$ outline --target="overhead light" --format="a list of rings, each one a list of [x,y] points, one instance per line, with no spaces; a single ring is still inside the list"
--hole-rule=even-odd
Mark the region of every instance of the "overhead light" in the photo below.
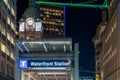
[[[42,72],[38,73],[39,75],[43,74],[52,75],[63,75],[64,73],[64,75],[68,73],[65,72]]]

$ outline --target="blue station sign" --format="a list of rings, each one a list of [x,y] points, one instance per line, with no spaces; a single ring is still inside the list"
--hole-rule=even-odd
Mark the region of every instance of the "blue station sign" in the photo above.
[[[71,66],[71,63],[67,60],[20,60],[20,68],[34,67],[67,67]]]

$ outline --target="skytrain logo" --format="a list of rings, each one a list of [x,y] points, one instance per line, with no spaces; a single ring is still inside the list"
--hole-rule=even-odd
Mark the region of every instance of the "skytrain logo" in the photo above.
[[[27,68],[28,61],[26,60],[20,60],[20,68]]]

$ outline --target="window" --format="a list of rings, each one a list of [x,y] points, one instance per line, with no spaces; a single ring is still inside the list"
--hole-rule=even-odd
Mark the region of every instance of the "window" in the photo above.
[[[11,27],[15,32],[15,24],[14,26],[13,22],[11,22]]]
[[[11,56],[10,56],[14,61],[15,59],[15,57],[13,52],[11,52]]]
[[[9,5],[8,0],[4,0],[5,3],[10,10],[10,3]]]
[[[6,47],[6,54],[9,55],[9,48]]]
[[[7,37],[8,41],[12,43],[14,46],[14,40],[12,36],[7,32]],[[9,44],[8,43],[8,45],[9,45]]]
[[[15,17],[15,12],[13,8],[11,6],[11,12],[14,17]]]
[[[3,26],[2,29],[2,33],[5,37],[5,30]]]
[[[3,71],[3,60],[1,60],[1,71]]]
[[[1,69],[4,74],[5,71],[5,61],[2,60],[1,63]]]
[[[7,38],[10,42],[10,35],[7,31]]]
[[[9,72],[10,68],[9,70],[9,64],[7,64],[7,72],[8,76],[9,74],[10,70]]]
[[[14,46],[14,40],[12,36],[10,36],[10,41]]]
[[[1,52],[2,50],[5,54],[6,51],[6,47],[5,44],[2,43],[1,46]]]
[[[9,17],[7,17],[7,22],[10,26],[10,22],[11,22]]]
[[[14,70],[12,66],[10,68],[10,72],[11,76],[14,76]]]

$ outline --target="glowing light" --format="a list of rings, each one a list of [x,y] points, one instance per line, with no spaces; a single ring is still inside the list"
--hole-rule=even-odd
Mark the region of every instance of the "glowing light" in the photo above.
[[[42,72],[37,74],[40,74],[38,75],[44,74],[54,75],[52,74],[56,75],[55,74],[59,75],[68,74],[65,72]]]

